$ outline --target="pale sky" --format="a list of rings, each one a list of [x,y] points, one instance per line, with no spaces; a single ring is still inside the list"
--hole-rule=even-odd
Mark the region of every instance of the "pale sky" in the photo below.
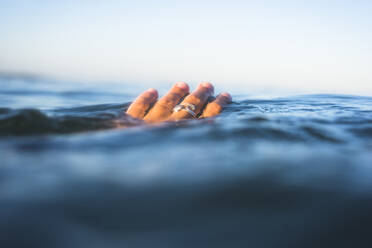
[[[163,1],[75,0],[0,0],[0,71],[23,72],[46,75],[61,79],[70,79],[92,81],[118,81],[158,85],[181,80],[192,83],[210,81],[226,90],[232,88],[234,92],[247,92],[252,89],[282,89],[299,93],[338,93],[372,95],[372,1],[363,0],[343,1],[319,1],[283,0],[239,1],[235,0],[225,1],[177,1],[167,0]]]

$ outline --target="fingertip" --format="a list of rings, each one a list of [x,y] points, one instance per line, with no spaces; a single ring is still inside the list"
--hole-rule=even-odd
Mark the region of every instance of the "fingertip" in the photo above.
[[[151,94],[152,97],[157,98],[158,98],[158,93],[156,89],[152,88],[149,89],[145,92],[149,92],[147,93]]]
[[[176,88],[177,87],[183,90],[183,91],[187,91],[188,92],[189,91],[189,87],[187,83],[183,82],[177,82],[176,84]]]
[[[155,102],[158,96],[158,93],[156,89],[150,88],[145,91],[141,94],[131,103],[126,112],[128,114],[134,118],[142,119],[145,115],[148,109],[150,108],[151,104]]]
[[[214,90],[214,89],[213,85],[209,82],[204,82],[200,84],[202,85],[201,86],[208,89],[213,90]]]
[[[225,92],[224,92],[219,95],[227,99],[229,103],[230,102],[232,101],[232,97],[229,93]]]
[[[209,82],[204,82],[199,85],[201,86],[209,90],[209,91],[213,93],[214,91],[214,86]]]

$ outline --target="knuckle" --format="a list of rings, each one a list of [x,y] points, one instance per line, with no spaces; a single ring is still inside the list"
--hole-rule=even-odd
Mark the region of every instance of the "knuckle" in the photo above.
[[[174,104],[175,100],[171,98],[165,97],[167,98],[164,98],[160,100],[159,100],[158,104],[159,102],[159,105],[162,105],[169,106]]]
[[[212,112],[219,113],[222,111],[222,106],[217,103],[212,103],[210,107]]]
[[[213,102],[209,104],[206,108],[204,112],[204,115],[207,117],[209,117],[217,115],[222,112],[222,106],[214,102]]]
[[[150,105],[144,102],[139,102],[137,103],[132,107],[138,110],[141,110],[146,108]]]
[[[174,93],[168,93],[168,94],[159,100],[159,104],[161,105],[172,106],[176,104],[182,97],[180,94]]]
[[[190,95],[186,97],[185,102],[190,103],[197,106],[198,105],[200,105],[201,101],[201,99],[193,95]]]

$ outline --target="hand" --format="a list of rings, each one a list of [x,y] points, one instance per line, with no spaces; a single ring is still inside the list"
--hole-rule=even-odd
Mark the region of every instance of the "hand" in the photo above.
[[[211,102],[207,103],[208,99],[213,96],[214,90],[213,85],[207,82],[199,84],[196,90],[189,95],[189,86],[183,82],[177,82],[168,93],[158,100],[158,92],[154,89],[149,89],[138,96],[135,100],[129,107],[126,113],[135,118],[142,119],[148,123],[152,123],[166,121],[174,121],[193,118],[204,118],[218,115],[222,110],[232,99],[229,93],[222,93],[216,97],[216,99]],[[188,107],[191,112],[181,107],[180,111],[173,111],[174,107],[181,101],[180,105]],[[195,113],[195,117],[193,116],[193,112]],[[195,106],[194,110],[191,109]]]

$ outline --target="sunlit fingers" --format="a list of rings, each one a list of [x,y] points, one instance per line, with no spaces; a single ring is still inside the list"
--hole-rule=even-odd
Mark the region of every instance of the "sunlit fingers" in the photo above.
[[[126,113],[135,118],[142,119],[152,104],[157,100],[158,96],[158,92],[154,89],[151,88],[144,92],[136,98],[134,102],[130,105]]]
[[[204,83],[201,83],[195,91],[189,95],[182,101],[181,105],[188,106],[195,106],[195,110],[194,108],[193,111],[197,116],[201,111],[208,98],[212,95],[214,90],[213,85],[207,82]],[[182,110],[181,111],[175,112],[170,116],[170,120],[177,120],[184,119],[193,118],[193,115],[188,112],[190,111]]]
[[[173,108],[180,102],[183,97],[189,93],[189,87],[186,83],[182,82],[178,82],[173,86],[171,90],[158,101],[148,113],[145,117],[144,120],[148,122],[158,122],[163,121],[169,118],[173,111]]]
[[[226,93],[220,93],[222,94],[218,95],[216,99],[208,104],[205,108],[201,117],[204,118],[215,116],[222,112],[223,108],[228,104],[230,103],[232,99],[230,94]]]

